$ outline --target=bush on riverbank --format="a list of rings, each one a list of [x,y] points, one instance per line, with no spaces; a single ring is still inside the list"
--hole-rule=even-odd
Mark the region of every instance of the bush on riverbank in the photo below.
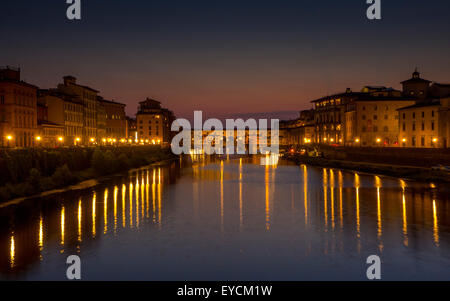
[[[143,166],[173,157],[170,150],[152,146],[132,147],[107,147],[85,148],[39,149],[15,150],[0,150],[0,202],[14,198],[31,195],[44,191],[64,187],[88,179],[125,171],[132,168]]]

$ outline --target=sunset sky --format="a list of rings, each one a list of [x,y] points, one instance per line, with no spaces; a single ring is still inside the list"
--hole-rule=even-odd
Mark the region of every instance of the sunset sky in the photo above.
[[[65,0],[3,1],[0,5],[0,65],[21,66],[23,79],[42,88],[54,87],[68,74],[76,76],[80,84],[88,85],[101,91],[101,95],[127,104],[127,114],[132,115],[136,112],[137,102],[149,97],[157,99],[181,117],[190,117],[195,109],[203,110],[207,116],[219,116],[235,113],[293,111],[310,108],[310,100],[351,87],[355,91],[368,84],[400,87],[399,81],[408,79],[416,66],[425,78],[440,82],[450,82],[450,0],[382,0],[382,21],[369,21],[366,17],[366,0],[277,1],[229,0],[216,1],[178,0],[143,1],[139,0],[82,0],[82,21],[67,21]]]

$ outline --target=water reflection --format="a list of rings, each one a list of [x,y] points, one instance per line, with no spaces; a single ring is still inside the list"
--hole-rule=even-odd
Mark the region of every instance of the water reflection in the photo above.
[[[264,264],[277,263],[289,270],[289,263],[323,262],[342,255],[346,260],[367,254],[386,253],[399,261],[409,254],[419,254],[423,257],[432,256],[436,265],[449,266],[450,260],[445,254],[450,250],[450,211],[448,195],[438,193],[439,184],[424,184],[327,168],[286,165],[281,161],[277,164],[261,166],[259,157],[213,158],[197,154],[195,160],[184,159],[165,166],[150,167],[131,172],[128,176],[118,177],[91,189],[72,192],[29,201],[0,209],[0,278],[15,277],[26,278],[28,274],[39,275],[38,265],[52,265],[62,261],[57,256],[79,253],[83,256],[108,256],[108,249],[98,248],[104,243],[114,244],[131,235],[146,234],[138,239],[127,240],[127,252],[142,249],[142,253],[156,251],[160,260],[170,265],[179,247],[193,259],[211,256],[217,252],[217,245],[225,248],[238,247],[241,255],[234,254],[233,248],[220,255],[222,259],[245,258],[240,264],[247,265],[244,272],[251,271],[251,261],[265,257]],[[133,266],[145,265],[153,259],[139,254],[128,263]],[[273,252],[269,260],[264,256],[265,252]],[[176,251],[162,252],[166,248]]]

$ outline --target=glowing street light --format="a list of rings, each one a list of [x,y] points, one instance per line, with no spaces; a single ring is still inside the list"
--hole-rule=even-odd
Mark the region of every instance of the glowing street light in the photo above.
[[[10,135],[9,135],[5,138],[9,141],[10,141],[14,138]]]
[[[95,142],[95,138],[90,138],[90,142],[93,143]]]
[[[42,138],[39,136],[37,136],[36,139],[36,141],[39,141],[37,142],[41,141]]]
[[[64,138],[62,137],[58,137],[58,141],[61,142],[65,141],[64,140]]]
[[[432,141],[433,143],[437,143],[438,141],[438,139],[437,138],[433,138]]]
[[[376,140],[377,143],[380,143],[381,141],[380,137],[379,139],[378,137]]]

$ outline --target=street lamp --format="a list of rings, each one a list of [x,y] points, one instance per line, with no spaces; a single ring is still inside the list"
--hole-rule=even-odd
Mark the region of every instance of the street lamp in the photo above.
[[[10,135],[6,136],[6,137],[8,144],[8,149],[10,146],[10,141],[14,138]]]

